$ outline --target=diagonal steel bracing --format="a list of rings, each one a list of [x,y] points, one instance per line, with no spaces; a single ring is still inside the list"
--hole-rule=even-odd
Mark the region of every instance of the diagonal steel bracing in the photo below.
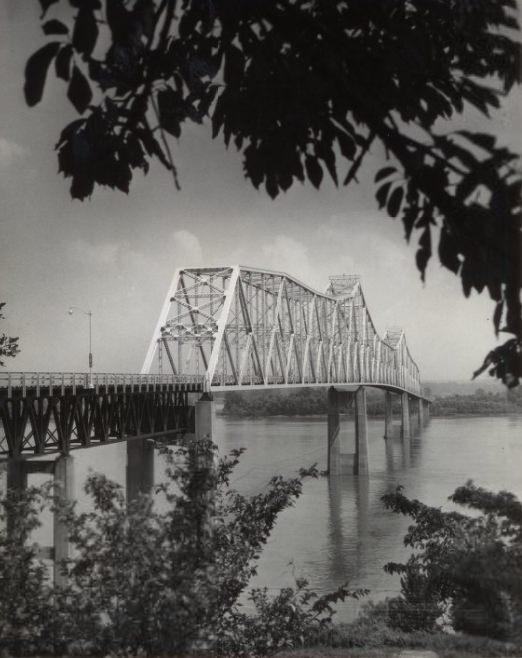
[[[358,276],[331,276],[328,292],[321,294],[287,274],[235,265],[226,267],[181,269],[176,271],[160,314],[143,367],[144,373],[169,371],[166,374],[202,376],[208,388],[226,387],[333,385],[364,383],[401,388],[413,394],[420,394],[419,370],[412,358],[402,330],[390,329],[382,338],[378,335],[367,307]],[[168,359],[160,358],[163,349]]]

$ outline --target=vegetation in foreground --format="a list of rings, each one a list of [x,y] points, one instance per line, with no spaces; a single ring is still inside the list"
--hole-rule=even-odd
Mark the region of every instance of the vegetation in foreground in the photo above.
[[[255,612],[246,615],[238,601],[256,570],[256,562],[279,514],[300,495],[305,477],[318,475],[313,467],[290,480],[274,477],[264,492],[248,498],[229,488],[229,477],[240,456],[240,450],[214,464],[215,448],[208,440],[174,449],[164,449],[168,466],[168,480],[159,488],[162,498],[155,503],[149,496],[127,504],[119,486],[100,475],[91,475],[85,489],[92,499],[93,511],[80,514],[72,507],[56,509],[68,525],[75,555],[60,566],[69,578],[65,587],[54,586],[30,534],[39,525],[38,514],[50,499],[49,486],[30,490],[15,498],[11,492],[1,503],[0,515],[11,531],[0,533],[0,652],[13,655],[181,655],[192,652],[226,656],[263,656],[294,648],[323,647],[368,651],[392,648],[429,648],[450,655],[452,651],[502,655],[521,650],[520,636],[522,603],[521,574],[522,505],[511,493],[491,493],[468,483],[456,490],[451,499],[482,514],[469,516],[456,512],[444,512],[405,497],[400,489],[383,497],[386,507],[414,519],[404,541],[414,552],[405,564],[387,564],[387,570],[401,574],[401,593],[397,597],[365,607],[361,616],[352,624],[334,626],[335,604],[349,596],[358,598],[367,591],[350,591],[344,586],[319,598],[302,579],[271,598],[263,588],[248,593]],[[465,635],[445,634],[449,628]]]
[[[257,561],[279,513],[300,496],[304,477],[317,477],[316,468],[300,471],[299,476],[288,480],[275,476],[263,492],[247,498],[229,488],[229,477],[242,451],[235,451],[215,465],[215,447],[207,440],[164,450],[168,465],[166,483],[158,488],[157,504],[147,495],[127,504],[120,486],[100,475],[89,476],[85,488],[92,501],[93,511],[79,514],[73,507],[56,508],[68,526],[74,555],[60,566],[69,578],[67,586],[60,588],[51,583],[46,565],[39,559],[39,546],[31,542],[31,532],[39,525],[38,516],[50,499],[50,488],[30,489],[19,497],[8,493],[0,508],[0,525],[11,527],[11,532],[0,532],[0,650],[9,654],[94,655],[179,655],[189,651],[205,651],[232,656],[261,655],[304,643],[331,623],[334,603],[348,596],[359,597],[364,591],[351,592],[344,586],[321,598],[307,588],[306,580],[297,580],[295,588],[284,588],[272,599],[264,589],[249,592],[256,614],[247,617],[238,601],[257,569]]]

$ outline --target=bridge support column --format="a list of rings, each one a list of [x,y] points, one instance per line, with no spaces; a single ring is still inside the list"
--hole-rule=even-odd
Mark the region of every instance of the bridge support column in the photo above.
[[[213,434],[214,403],[212,394],[207,392],[206,391],[196,403],[195,408],[195,436],[196,440],[201,440],[203,439],[212,440]]]
[[[430,402],[426,402],[425,404],[424,411],[424,426],[428,426],[430,419]]]
[[[418,421],[418,428],[419,432],[421,432],[424,426],[424,409],[422,397],[417,399],[418,415],[417,419]]]
[[[327,424],[328,438],[327,469],[328,475],[339,475],[341,470],[340,447],[340,425],[339,402],[339,392],[333,387],[328,388],[327,409]]]
[[[366,390],[364,386],[360,386],[355,393],[355,433],[356,449],[354,465],[354,474],[359,475],[369,475],[368,442],[367,414],[366,395]]]
[[[401,439],[407,439],[411,438],[411,430],[410,415],[409,398],[408,393],[401,393]]]
[[[22,459],[9,459],[7,462],[7,482],[6,480],[7,489],[17,493],[22,493],[27,487],[27,469],[25,468],[26,462]]]
[[[127,441],[127,461],[126,476],[127,498],[129,502],[136,499],[141,494],[151,494],[154,483],[154,439],[136,439]]]
[[[27,487],[28,477],[25,460],[19,459],[10,459],[7,461],[6,476],[6,485],[7,491],[12,493],[16,497],[22,494]],[[12,534],[16,520],[14,517],[12,512],[8,510],[6,522],[7,524],[7,533]]]
[[[74,459],[69,455],[62,455],[54,462],[54,493],[58,507],[70,503],[74,500]],[[54,512],[53,523],[54,567],[54,584],[58,587],[64,587],[67,583],[67,575],[61,571],[61,562],[69,557],[69,536],[67,524],[62,519],[59,509]]]
[[[393,437],[393,421],[392,400],[392,396],[391,392],[387,391],[385,393],[385,420],[384,439],[388,439]]]

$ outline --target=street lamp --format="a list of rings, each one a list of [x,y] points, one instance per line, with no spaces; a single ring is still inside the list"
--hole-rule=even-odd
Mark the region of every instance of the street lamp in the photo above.
[[[89,317],[89,371],[88,388],[93,388],[92,379],[93,356],[92,354],[92,313],[89,309],[88,311],[76,306],[71,306],[68,310],[69,315],[73,315],[74,310],[80,311],[80,312]]]

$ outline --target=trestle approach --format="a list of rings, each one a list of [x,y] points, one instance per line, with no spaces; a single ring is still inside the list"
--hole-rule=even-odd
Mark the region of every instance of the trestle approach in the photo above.
[[[6,389],[0,390],[0,417],[2,429],[0,436],[0,457],[16,459],[27,456],[40,456],[52,453],[69,454],[71,450],[122,441],[135,437],[152,437],[174,432],[190,432],[193,425],[193,410],[187,403],[188,391],[201,389],[201,385],[155,384],[140,384],[130,385],[101,385],[94,388],[79,386],[51,390],[45,386],[16,388],[8,395]]]

